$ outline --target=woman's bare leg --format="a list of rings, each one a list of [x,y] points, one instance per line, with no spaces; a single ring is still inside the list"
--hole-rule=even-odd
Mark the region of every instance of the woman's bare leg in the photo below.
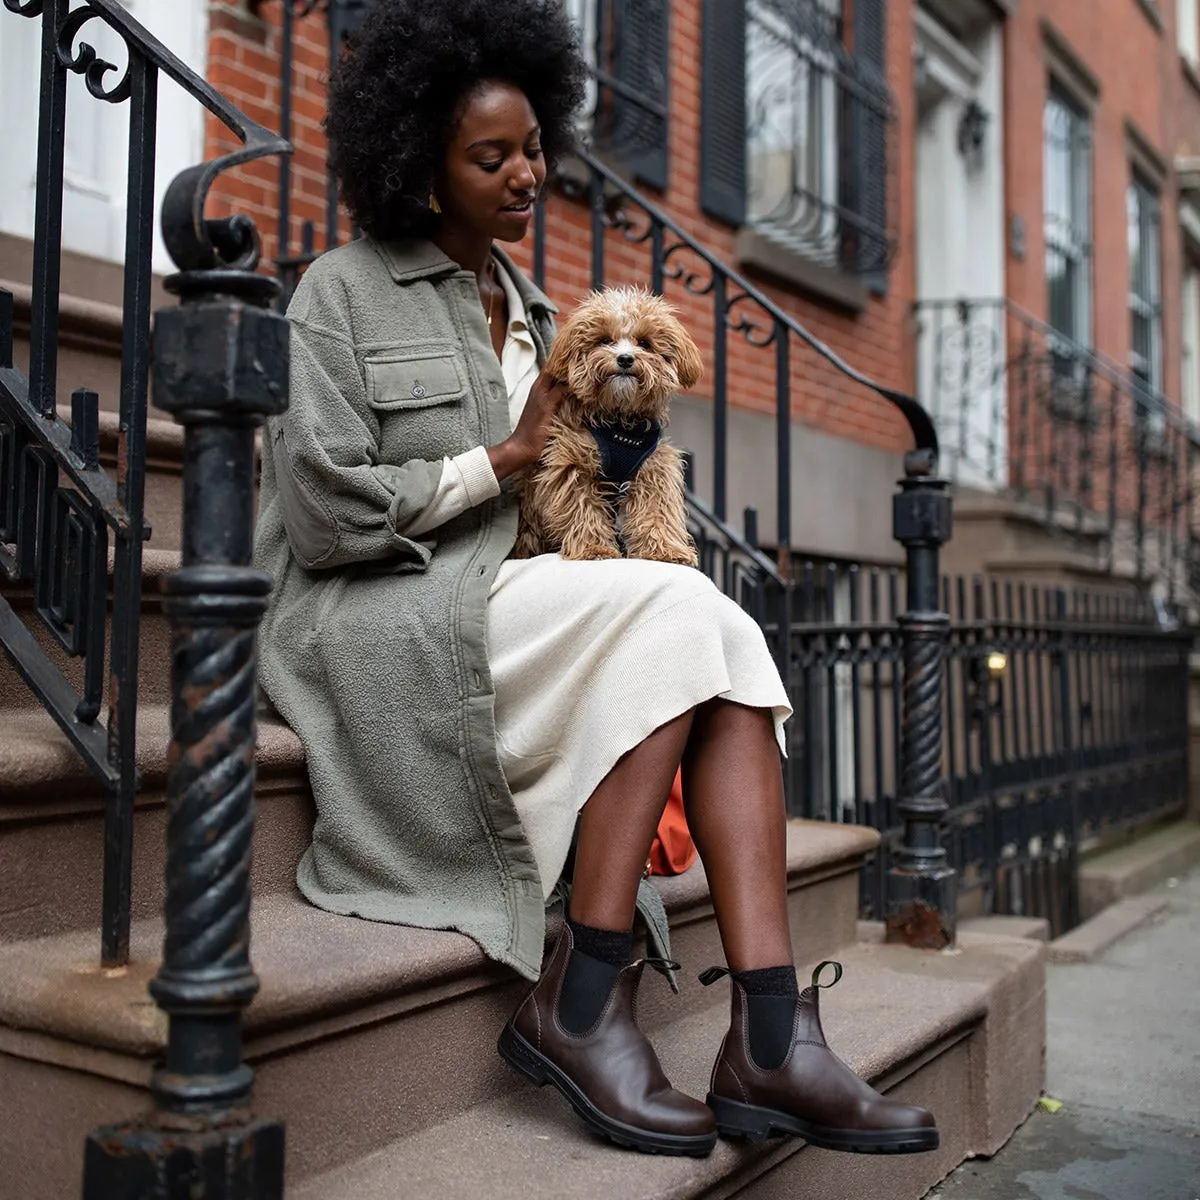
[[[786,829],[782,777],[773,721],[770,712],[714,699],[662,726],[618,761],[586,804],[581,816],[569,913],[574,921],[600,929],[623,930],[632,926],[638,883],[676,770],[682,756],[685,802],[689,827],[708,875],[718,924],[729,965],[739,971],[790,964],[793,960],[786,899]]]
[[[706,871],[727,962],[734,971],[746,971],[793,963],[787,908],[786,869],[786,820],[781,767],[772,714],[766,711],[715,699],[694,709],[691,733],[683,758],[684,799],[689,827]]]
[[[692,726],[691,710],[658,728],[614,765],[584,806],[580,820],[568,916],[580,924],[603,930],[629,930],[633,925],[637,891],[649,850]]]

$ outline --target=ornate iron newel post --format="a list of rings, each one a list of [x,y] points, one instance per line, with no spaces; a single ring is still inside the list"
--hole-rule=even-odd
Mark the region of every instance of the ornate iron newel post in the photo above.
[[[931,451],[910,451],[905,460],[906,475],[894,500],[893,533],[906,550],[906,611],[898,618],[903,656],[903,702],[900,756],[902,769],[897,809],[903,822],[902,842],[896,849],[887,882],[886,911],[887,939],[916,947],[940,949],[955,941],[957,877],[941,844],[939,825],[948,810],[943,773],[943,685],[949,618],[939,603],[939,551],[951,534],[951,503],[947,481],[932,477],[936,461]]]
[[[249,961],[250,866],[254,808],[257,660],[256,629],[266,606],[272,579],[252,568],[255,427],[287,405],[288,321],[268,309],[277,287],[275,281],[242,270],[183,271],[166,282],[183,304],[157,313],[153,336],[153,400],[185,426],[182,568],[164,580],[165,606],[172,624],[172,740],[169,754],[166,926],[162,966],[150,990],[171,1021],[166,1060],[151,1080],[156,1111],[143,1121],[93,1132],[85,1148],[85,1200],[274,1200],[283,1196],[283,1124],[255,1119],[250,1110],[252,1072],[241,1057],[241,1012],[259,989]]]

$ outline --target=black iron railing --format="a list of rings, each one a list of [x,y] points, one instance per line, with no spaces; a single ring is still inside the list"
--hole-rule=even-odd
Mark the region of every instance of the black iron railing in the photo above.
[[[774,378],[774,405],[777,429],[775,453],[777,541],[783,547],[791,544],[791,492],[790,431],[792,423],[792,355],[797,343],[833,366],[844,379],[873,391],[897,410],[912,432],[919,475],[931,474],[937,465],[938,437],[927,410],[905,392],[883,385],[853,368],[759,288],[724,263],[660,207],[634,189],[612,169],[588,151],[577,152],[584,172],[563,177],[560,188],[565,195],[586,204],[589,212],[590,287],[601,288],[609,281],[608,260],[618,247],[640,246],[644,254],[644,281],[653,291],[668,294],[674,287],[694,297],[706,297],[711,308],[713,358],[706,376],[712,395],[713,445],[712,511],[719,521],[727,521],[730,343],[736,338],[771,355]],[[539,287],[545,283],[547,252],[547,210],[539,205],[534,227],[533,276]],[[627,275],[631,270],[625,253],[620,270]]]
[[[101,956],[108,967],[128,960],[139,622],[141,606],[148,383],[153,369],[154,402],[184,425],[182,563],[162,584],[172,632],[171,746],[168,753],[165,933],[162,964],[150,990],[170,1019],[166,1060],[151,1078],[156,1111],[145,1119],[94,1131],[85,1150],[84,1195],[109,1200],[160,1195],[281,1197],[284,1131],[279,1123],[255,1120],[250,1110],[252,1072],[241,1061],[240,1013],[259,987],[249,961],[250,850],[254,823],[256,628],[272,581],[249,567],[253,514],[255,426],[287,404],[287,321],[266,310],[278,287],[272,279],[253,274],[259,258],[259,234],[246,218],[205,219],[206,195],[221,172],[247,160],[289,150],[284,139],[248,120],[145,30],[117,0],[93,0],[72,10],[70,0],[3,0],[6,13],[42,20],[36,211],[28,373],[13,366],[13,297],[0,292],[0,570],[6,591],[32,589],[34,614],[68,657],[84,659],[79,687],[36,639],[7,598],[0,598],[0,645],[107,790]],[[70,424],[57,411],[58,321],[68,75],[80,74],[95,101],[130,105],[118,463],[115,478],[99,464],[97,394],[83,389],[72,395]],[[211,112],[243,143],[233,154],[182,171],[165,191],[161,225],[164,241],[179,271],[165,282],[182,304],[157,313],[151,330],[150,297],[158,82],[164,75]],[[93,21],[117,33],[128,55],[124,71],[99,57],[82,35]],[[113,543],[112,634],[106,639],[108,539]]]
[[[1181,614],[1141,596],[1090,589],[1068,591],[1020,582],[958,578],[942,580],[942,609],[950,615],[942,721],[949,803],[942,834],[962,892],[977,893],[982,911],[1047,917],[1057,935],[1079,922],[1077,859],[1089,842],[1180,813],[1188,798],[1187,742],[1188,662],[1193,632],[1180,623]],[[888,874],[901,831],[899,804],[903,718],[902,572],[841,563],[795,564],[790,631],[790,693],[795,710],[788,739],[789,807],[794,816],[873,826],[883,834],[882,850],[863,873],[862,916],[877,919],[885,912]],[[767,635],[774,641],[781,631],[768,620]]]
[[[918,304],[919,394],[938,426],[946,475],[959,483],[1009,492],[1053,530],[1097,547],[1099,566],[1161,581],[1169,599],[1192,602],[1200,592],[1200,514],[1196,510],[1200,477],[1200,433],[1166,397],[1149,389],[1142,380],[1004,300],[961,300]]]

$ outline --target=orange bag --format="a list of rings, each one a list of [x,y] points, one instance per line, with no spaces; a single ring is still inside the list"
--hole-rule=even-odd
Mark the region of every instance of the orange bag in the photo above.
[[[656,836],[651,846],[646,869],[646,875],[674,875],[686,871],[696,859],[697,851],[688,828],[684,810],[681,771],[677,771],[673,785],[657,829]]]

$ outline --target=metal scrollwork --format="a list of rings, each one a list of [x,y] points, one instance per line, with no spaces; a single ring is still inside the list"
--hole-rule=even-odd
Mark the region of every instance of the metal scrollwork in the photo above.
[[[207,219],[204,212],[208,193],[219,175],[236,166],[259,157],[291,152],[289,141],[247,117],[154,37],[116,0],[89,0],[87,6],[72,13],[65,21],[59,35],[58,56],[69,69],[86,75],[89,91],[100,99],[115,103],[128,98],[135,57],[170,78],[223,123],[243,143],[239,150],[181,172],[170,184],[163,201],[161,221],[164,243],[180,270],[253,269],[258,263],[261,239],[247,216],[217,221]],[[106,91],[102,80],[114,66],[97,57],[93,48],[83,43],[75,55],[71,45],[82,26],[98,16],[123,39],[131,58],[121,82]]]
[[[769,330],[747,313],[745,309],[754,304],[754,299],[748,293],[740,292],[727,301],[726,310],[726,322],[731,332],[740,333],[749,344],[760,347],[768,347],[774,343],[778,330],[777,322],[771,322]]]
[[[681,282],[687,291],[693,295],[702,296],[710,294],[715,286],[715,272],[712,264],[697,248],[687,241],[677,241],[665,248],[662,256],[664,277]],[[683,255],[689,252],[699,256],[702,266],[698,268],[690,266],[683,259]]]
[[[32,18],[41,15],[44,5],[44,0],[3,0],[4,8],[8,11],[17,15]]]
[[[73,48],[76,38],[85,25],[94,20],[103,20],[103,14],[89,4],[70,13],[58,31],[57,51],[60,62],[68,69],[84,77],[88,91],[96,99],[110,103],[121,103],[128,99],[131,93],[130,67],[128,63],[119,81],[111,88],[104,88],[104,78],[107,73],[118,69],[115,64],[101,58],[90,44],[81,42],[76,53]]]
[[[651,240],[654,235],[656,223],[651,216],[639,207],[634,214],[631,206],[624,197],[616,196],[608,205],[608,224],[620,233],[624,240],[632,244],[641,245]]]

